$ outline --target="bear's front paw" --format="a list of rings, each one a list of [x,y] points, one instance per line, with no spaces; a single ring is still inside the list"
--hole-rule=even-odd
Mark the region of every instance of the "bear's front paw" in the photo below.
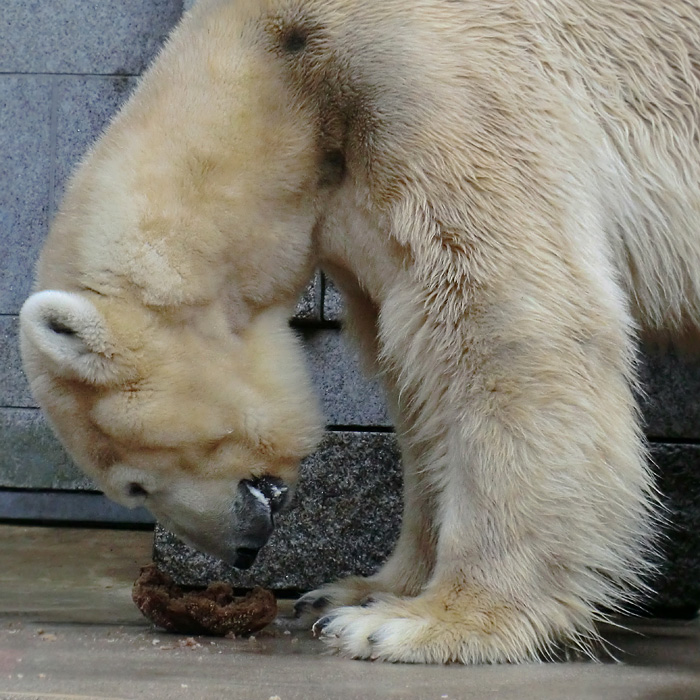
[[[545,620],[537,621],[513,606],[466,597],[457,601],[425,593],[415,598],[384,597],[366,606],[347,606],[333,610],[314,625],[314,629],[330,647],[342,654],[355,658],[413,663],[447,663],[456,662],[468,664],[483,663],[517,662],[535,659],[551,648],[553,640]]]

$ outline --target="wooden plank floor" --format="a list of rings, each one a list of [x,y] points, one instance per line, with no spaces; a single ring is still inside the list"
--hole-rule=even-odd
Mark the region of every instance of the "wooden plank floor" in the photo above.
[[[151,534],[145,532],[0,526],[0,700],[126,700],[147,699],[306,700],[371,700],[376,697],[415,700],[504,700],[700,700],[700,623],[692,622],[639,621],[630,632],[606,631],[609,641],[618,647],[621,663],[569,663],[467,668],[397,665],[351,661],[326,654],[323,645],[305,632],[276,627],[249,640],[228,640],[170,635],[152,628],[131,604],[130,589],[140,567],[150,560]]]

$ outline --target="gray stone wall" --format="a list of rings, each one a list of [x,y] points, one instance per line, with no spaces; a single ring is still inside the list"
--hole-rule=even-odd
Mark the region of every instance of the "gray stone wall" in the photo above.
[[[0,15],[0,320],[0,519],[15,518],[107,522],[148,522],[148,513],[130,513],[108,503],[75,467],[53,437],[29,393],[21,371],[17,343],[17,312],[30,290],[33,265],[71,169],[131,91],[141,73],[190,2],[179,0],[123,0],[115,2],[3,0]],[[373,571],[393,545],[400,518],[400,472],[398,456],[379,387],[362,378],[356,357],[340,336],[342,303],[331,283],[318,273],[299,303],[294,322],[302,338],[329,429],[321,450],[303,464],[301,486],[295,507],[280,519],[278,531],[254,568],[244,574],[224,569],[220,563],[187,550],[166,532],[157,531],[155,556],[183,582],[200,582],[224,575],[243,587],[259,582],[280,589],[305,589],[345,573]],[[643,370],[648,395],[642,399],[647,431],[672,521],[666,542],[667,558],[662,601],[678,609],[700,601],[700,430],[700,362],[687,358],[649,353]]]
[[[21,370],[17,344],[18,312],[31,287],[34,263],[71,169],[130,92],[143,68],[149,63],[182,13],[182,0],[123,0],[109,4],[83,1],[29,2],[25,0],[3,0],[0,12],[0,236],[0,518],[142,522],[152,520],[145,512],[131,513],[108,503],[78,470],[52,436],[30,393]]]

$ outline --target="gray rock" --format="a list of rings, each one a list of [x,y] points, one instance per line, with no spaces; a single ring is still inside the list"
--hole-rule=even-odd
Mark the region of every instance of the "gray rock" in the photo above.
[[[331,322],[341,322],[343,317],[344,309],[344,305],[341,293],[330,278],[324,274],[323,277],[323,320]]]
[[[27,381],[22,370],[18,339],[19,323],[18,317],[14,315],[0,316],[0,407],[11,407],[24,408],[35,407],[35,403],[31,395]]]
[[[181,17],[183,0],[121,0],[117,2],[45,2],[21,0],[3,0],[0,16],[0,72],[37,73],[139,74],[153,58],[167,35]]]
[[[298,302],[294,314],[293,321],[305,323],[317,323],[321,321],[321,275],[317,270],[303,293]]]
[[[252,569],[239,571],[185,546],[175,536],[159,527],[156,531],[154,557],[158,564],[184,585],[203,585],[213,580],[223,579],[243,588],[260,585],[279,590],[307,590],[346,575],[373,573],[390,552],[400,527],[401,476],[395,438],[389,434],[340,432],[329,433],[320,451],[304,463],[294,508],[279,518],[278,528]],[[676,615],[692,614],[700,605],[700,445],[654,444],[652,454],[661,474],[660,485],[668,503],[670,522],[661,541],[662,559],[661,574],[651,582],[657,593],[645,603],[652,611]]]
[[[313,382],[321,401],[322,408],[327,425],[340,426],[364,426],[389,427],[390,423],[386,410],[383,390],[377,381],[368,379],[363,373],[356,350],[342,335],[338,329],[300,329]]]
[[[646,394],[640,398],[645,424],[645,433],[656,440],[672,439],[700,440],[700,357],[671,350],[666,351],[647,348],[644,354],[640,374]]]
[[[182,584],[196,585],[219,579],[227,580],[240,587],[260,585],[279,590],[306,590],[344,575],[369,574],[375,571],[391,550],[398,533],[401,503],[401,478],[398,453],[393,434],[333,432],[327,434],[321,449],[302,464],[300,482],[291,509],[279,516],[275,532],[252,568],[247,571],[238,571],[213,558],[188,548],[173,535],[160,528],[156,531],[154,560]]]
[[[31,289],[34,264],[41,244],[46,234],[51,190],[51,116],[52,92],[51,79],[43,76],[0,76],[0,113],[2,117],[0,132],[0,248],[0,314],[16,313]],[[4,6],[0,16],[4,17]]]
[[[56,112],[56,142],[53,208],[57,208],[69,176],[81,158],[100,135],[119,108],[127,99],[137,83],[137,78],[94,76],[64,76],[55,78]]]
[[[95,484],[77,468],[55,438],[39,409],[0,408],[0,487],[69,490],[96,490]]]
[[[653,460],[657,467],[659,487],[668,510],[667,516],[669,521],[659,545],[662,554],[661,575],[651,582],[657,593],[649,603],[652,610],[675,614],[692,613],[700,608],[700,445],[656,443],[651,446]]]

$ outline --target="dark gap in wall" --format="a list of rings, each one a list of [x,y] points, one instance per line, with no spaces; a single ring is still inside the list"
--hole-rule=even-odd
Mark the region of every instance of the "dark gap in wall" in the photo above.
[[[0,486],[0,497],[6,493],[39,495],[37,494],[51,494],[59,496],[64,495],[79,494],[82,496],[101,496],[105,495],[101,491],[86,489],[59,489],[47,487],[36,488],[32,487],[22,487]]]
[[[355,432],[378,433],[386,433],[390,434],[396,432],[392,426],[357,425],[327,425],[326,430],[330,432]]]
[[[696,446],[700,447],[700,443],[697,438],[672,437],[656,436],[651,436],[647,435],[646,439],[649,444],[662,444],[686,446]]]
[[[337,321],[319,321],[318,319],[312,320],[308,320],[296,318],[290,319],[290,326],[293,328],[297,328],[305,330],[342,330],[342,324]]]
[[[114,525],[152,529],[155,521],[152,515],[144,508],[130,510],[111,501],[102,493],[93,491],[20,488],[4,488],[0,489],[0,522],[47,524],[64,523],[68,525],[83,523],[90,525],[104,523],[110,527]]]
[[[23,527],[44,527],[74,529],[90,529],[109,530],[138,531],[153,532],[155,527],[155,523],[128,522],[113,522],[101,520],[56,520],[48,518],[37,519],[35,518],[14,518],[2,517],[0,514],[0,525]]]

